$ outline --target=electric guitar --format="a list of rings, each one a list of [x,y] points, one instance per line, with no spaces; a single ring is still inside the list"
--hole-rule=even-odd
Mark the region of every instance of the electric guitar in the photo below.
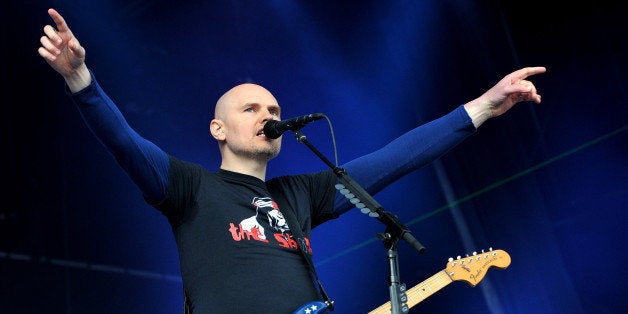
[[[462,259],[459,255],[456,259],[450,258],[445,269],[439,272],[412,288],[406,291],[407,300],[406,304],[409,309],[441,289],[456,280],[463,280],[469,283],[473,287],[477,285],[485,276],[489,268],[494,267],[504,269],[510,265],[511,259],[508,253],[502,250],[495,250],[489,249],[489,251],[478,254],[474,252],[472,256],[467,256]],[[391,313],[391,302],[389,301],[367,314]]]
[[[449,284],[456,280],[463,280],[469,283],[473,287],[477,285],[485,276],[489,268],[494,267],[504,269],[510,265],[511,259],[508,253],[502,250],[494,250],[490,249],[477,255],[475,251],[472,256],[467,256],[463,258],[458,255],[457,259],[450,258],[445,269],[439,272],[405,292],[407,299],[406,306],[409,309]],[[327,303],[320,301],[314,301],[306,304],[296,310],[293,314],[316,314],[329,313]],[[391,301],[388,302],[369,312],[368,314],[387,314],[391,313]]]

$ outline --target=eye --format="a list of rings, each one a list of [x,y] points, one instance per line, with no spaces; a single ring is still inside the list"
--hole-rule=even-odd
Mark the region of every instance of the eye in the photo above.
[[[253,107],[248,107],[243,110],[246,112],[255,112],[255,108]]]
[[[278,118],[279,114],[279,110],[275,109],[271,109],[270,112],[273,116],[277,116]]]

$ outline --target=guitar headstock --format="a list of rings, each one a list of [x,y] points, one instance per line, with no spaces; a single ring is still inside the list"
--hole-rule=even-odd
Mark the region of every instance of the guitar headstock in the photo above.
[[[464,257],[458,256],[456,259],[450,258],[448,262],[445,270],[452,280],[463,280],[467,282],[472,286],[477,285],[485,276],[489,268],[494,267],[503,269],[509,266],[511,262],[511,259],[508,253],[502,250],[492,250],[492,247],[488,252],[484,252],[484,250],[480,253],[473,252],[472,256],[468,255]]]

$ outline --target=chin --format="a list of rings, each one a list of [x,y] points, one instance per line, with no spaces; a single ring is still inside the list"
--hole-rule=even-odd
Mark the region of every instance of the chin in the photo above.
[[[269,148],[262,150],[260,150],[253,154],[255,155],[262,158],[266,160],[269,160],[275,157],[279,154],[280,150],[280,147],[271,147],[273,148]]]
[[[267,157],[268,161],[269,160],[277,156],[278,156],[279,152],[280,152],[280,148],[276,148],[278,149],[271,151],[273,152],[268,152]]]

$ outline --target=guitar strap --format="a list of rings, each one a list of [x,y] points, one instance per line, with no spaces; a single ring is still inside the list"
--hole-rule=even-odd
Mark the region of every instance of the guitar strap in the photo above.
[[[187,292],[184,288],[184,299],[183,314],[191,314],[191,308],[189,300],[187,296]]]
[[[320,280],[317,274],[310,255],[308,251],[308,248],[303,235],[300,223],[298,223],[295,213],[288,207],[282,207],[288,209],[281,211],[289,226],[293,236],[297,242],[300,251],[307,262],[314,280],[317,282],[320,292],[329,310],[332,311],[334,310],[333,305],[333,301],[331,301],[324,289]]]

